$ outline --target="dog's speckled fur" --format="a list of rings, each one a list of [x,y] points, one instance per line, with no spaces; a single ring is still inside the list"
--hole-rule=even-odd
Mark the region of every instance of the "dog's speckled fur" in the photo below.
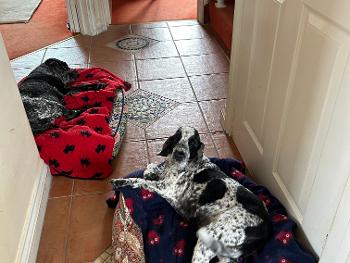
[[[270,220],[264,205],[248,190],[225,174],[203,154],[204,145],[200,140],[199,134],[195,129],[188,127],[182,127],[166,141],[160,154],[167,159],[159,165],[150,164],[145,171],[143,180],[139,178],[113,179],[112,183],[115,189],[126,186],[143,187],[158,194],[167,200],[172,207],[185,218],[197,220],[199,227],[197,234],[198,240],[192,259],[192,263],[207,263],[216,256],[220,262],[234,262],[243,254],[250,254],[266,241],[270,232]]]

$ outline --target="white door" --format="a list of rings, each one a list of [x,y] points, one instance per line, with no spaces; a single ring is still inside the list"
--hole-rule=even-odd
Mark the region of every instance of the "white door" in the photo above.
[[[349,58],[350,44],[350,0],[236,0],[231,66],[229,98],[226,107],[225,129],[232,136],[249,168],[258,181],[266,185],[287,207],[292,216],[300,223],[315,252],[322,257],[323,252],[332,254],[330,250],[325,252],[325,248],[331,247],[327,242],[327,238],[335,228],[333,224],[338,207],[341,203],[350,172],[350,62]],[[346,213],[348,217],[345,222],[350,221],[350,213]],[[346,237],[336,236],[339,240]]]

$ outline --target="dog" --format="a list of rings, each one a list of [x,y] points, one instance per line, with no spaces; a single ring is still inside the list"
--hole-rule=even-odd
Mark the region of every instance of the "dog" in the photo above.
[[[144,178],[129,178],[113,179],[111,182],[115,191],[124,186],[141,187],[161,195],[180,215],[187,219],[195,219],[198,224],[199,229],[197,233],[198,240],[193,253],[192,263],[207,263],[215,258],[219,262],[237,262],[239,257],[249,255],[262,247],[269,238],[271,231],[271,220],[265,206],[254,194],[224,173],[203,154],[204,147],[197,130],[191,127],[182,127],[166,140],[159,155],[167,158],[160,164],[149,164],[144,173]]]

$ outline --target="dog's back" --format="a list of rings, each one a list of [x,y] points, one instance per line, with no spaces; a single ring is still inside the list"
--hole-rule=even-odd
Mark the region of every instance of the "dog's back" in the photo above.
[[[250,226],[245,229],[246,238],[242,247],[242,252],[246,255],[250,254],[257,250],[261,249],[268,240],[271,234],[272,228],[272,224],[270,216],[267,211],[263,203],[251,192],[242,186],[240,186],[237,190],[236,196],[237,202],[241,203],[246,210],[250,213],[254,214],[260,217],[262,221],[259,225],[255,226]]]
[[[241,255],[248,255],[260,249],[264,245],[271,235],[271,219],[263,203],[254,194],[234,180],[224,175],[220,170],[210,169],[210,171],[206,170],[201,172],[200,178],[209,186],[211,182],[217,181],[221,181],[227,189],[225,194],[213,202],[208,202],[200,207],[197,214],[200,217],[204,217],[204,221],[198,218],[199,221],[206,222],[198,232],[198,236],[217,256],[237,258]],[[214,187],[210,186],[211,191],[206,195],[207,199],[216,195],[219,191]],[[200,181],[199,177],[195,181]]]

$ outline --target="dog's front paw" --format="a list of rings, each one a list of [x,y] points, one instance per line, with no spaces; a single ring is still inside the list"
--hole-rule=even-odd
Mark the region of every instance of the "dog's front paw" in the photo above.
[[[154,181],[159,180],[159,177],[156,173],[150,172],[146,173],[144,173],[144,179]]]
[[[113,179],[110,181],[112,185],[114,190],[118,190],[118,189],[123,187],[129,185],[127,180],[123,179]]]
[[[150,164],[149,164],[144,172],[144,179],[149,180],[158,180],[159,178],[158,174],[159,172],[157,168],[157,165],[152,163]]]

